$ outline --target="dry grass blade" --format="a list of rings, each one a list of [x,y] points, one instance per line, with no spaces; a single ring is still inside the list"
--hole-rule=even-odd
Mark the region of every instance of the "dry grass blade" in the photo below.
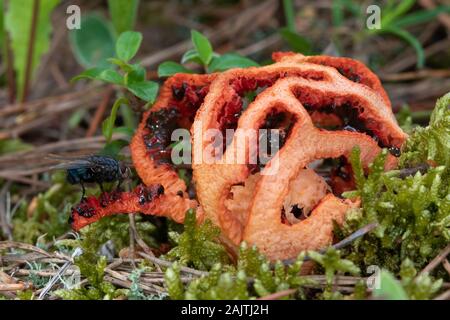
[[[419,276],[429,273],[435,269],[450,253],[450,244],[449,244],[422,270],[418,275]]]
[[[44,250],[30,244],[17,242],[13,241],[4,241],[0,242],[0,250],[5,249],[20,249],[34,252],[38,253],[47,257],[53,257],[53,256]]]

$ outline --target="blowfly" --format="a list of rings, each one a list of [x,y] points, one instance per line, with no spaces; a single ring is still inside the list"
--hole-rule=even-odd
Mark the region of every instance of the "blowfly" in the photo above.
[[[81,158],[67,158],[56,156],[52,156],[53,159],[56,159],[63,162],[51,168],[54,169],[64,169],[67,173],[67,181],[71,184],[80,184],[82,188],[82,200],[85,195],[85,183],[96,183],[99,185],[102,192],[104,191],[103,187],[103,183],[118,182],[117,188],[119,188],[122,182],[131,176],[130,168],[124,163],[108,156],[98,155],[92,155]]]

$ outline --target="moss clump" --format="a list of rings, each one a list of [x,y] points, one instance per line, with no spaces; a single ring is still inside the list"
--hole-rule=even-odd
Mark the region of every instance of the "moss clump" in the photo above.
[[[361,167],[358,150],[354,150],[351,160],[357,183],[357,192],[347,193],[348,197],[359,196],[362,201],[362,209],[354,210],[348,214],[343,230],[345,236],[370,223],[376,222],[380,225],[371,233],[352,243],[351,248],[346,250],[350,259],[362,266],[376,265],[384,267],[394,272],[398,272],[402,261],[407,258],[415,262],[417,267],[422,267],[442,249],[448,242],[450,238],[450,206],[449,183],[442,178],[445,167],[432,168],[425,175],[418,172],[414,175],[402,179],[398,176],[398,172],[384,172],[383,168],[386,157],[385,151],[375,160],[370,169],[370,174],[366,178]]]
[[[438,100],[431,116],[429,125],[426,127],[416,127],[412,134],[406,142],[403,148],[403,153],[400,159],[401,167],[412,166],[430,160],[439,165],[443,165],[448,169],[450,165],[450,92]]]
[[[367,178],[364,174],[359,157],[359,150],[354,150],[351,156],[351,161],[358,190],[346,194],[347,197],[359,196],[362,201],[362,209],[354,210],[348,214],[343,230],[345,236],[370,223],[377,222],[379,227],[365,237],[354,242],[348,252],[349,258],[362,266],[378,265],[396,273],[400,271],[400,265],[406,258],[414,262],[416,267],[421,268],[447,245],[450,239],[450,178],[449,174],[450,154],[450,93],[438,100],[436,107],[431,116],[430,125],[425,128],[417,128],[407,141],[401,157],[399,170],[387,172],[383,170],[387,154],[386,149],[379,155],[371,166]],[[431,160],[433,165],[424,173],[418,172],[413,175],[402,177],[400,171]]]
[[[279,261],[272,265],[255,247],[249,248],[244,242],[240,248],[238,263],[236,267],[217,264],[212,267],[208,275],[193,280],[185,287],[181,280],[179,264],[175,264],[166,271],[165,278],[169,296],[173,299],[250,299],[269,295],[269,294],[289,289],[297,289],[296,296],[300,298],[306,298],[307,294],[306,286],[316,284],[312,280],[299,274],[305,257],[304,252],[291,264],[287,266]],[[330,248],[326,253],[309,252],[310,257],[324,268],[328,280],[331,285],[335,274],[340,273],[358,274],[359,270],[352,262],[341,258],[340,252]],[[329,296],[333,295],[330,284]]]
[[[176,244],[176,246],[166,255],[169,259],[179,261],[180,264],[190,266],[202,270],[208,270],[217,263],[225,264],[229,263],[229,258],[223,246],[217,242],[221,231],[209,221],[206,221],[200,225],[197,225],[195,211],[189,210],[186,214],[184,225],[184,232],[180,234],[175,232],[170,232],[169,235]]]
[[[76,264],[80,269],[80,273],[87,279],[88,283],[87,285],[79,288],[68,290],[58,290],[53,293],[57,296],[67,300],[108,300],[116,298],[122,295],[126,295],[129,290],[117,289],[110,283],[104,280],[105,269],[107,265],[105,256],[100,257],[96,263],[92,263],[90,255],[84,256],[84,253],[81,257],[76,259]]]

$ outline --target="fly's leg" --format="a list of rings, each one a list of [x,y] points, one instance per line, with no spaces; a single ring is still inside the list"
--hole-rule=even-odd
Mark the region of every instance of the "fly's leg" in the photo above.
[[[80,202],[84,200],[85,198],[85,187],[83,182],[81,179],[80,183],[82,188],[82,194]]]
[[[102,183],[99,183],[100,189],[102,194],[103,192],[104,194],[104,188]]]

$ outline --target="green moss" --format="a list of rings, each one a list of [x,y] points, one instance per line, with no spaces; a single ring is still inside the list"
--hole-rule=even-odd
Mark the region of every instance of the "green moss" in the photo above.
[[[367,177],[364,174],[359,157],[359,151],[355,149],[350,157],[358,190],[345,194],[349,197],[360,196],[362,203],[362,209],[354,210],[348,214],[343,230],[345,236],[370,223],[376,222],[380,225],[375,231],[356,241],[346,250],[349,258],[362,266],[376,264],[397,274],[403,261],[414,261],[415,268],[422,268],[447,245],[450,239],[450,177],[449,173],[450,155],[450,93],[437,101],[436,107],[431,116],[429,127],[415,129],[404,145],[399,170],[384,172],[383,168],[387,155],[385,150],[376,158]],[[399,175],[400,170],[421,164],[431,159],[436,165],[423,174],[419,172],[411,176],[403,177]]]
[[[59,297],[66,300],[110,300],[122,295],[126,295],[129,291],[120,289],[116,289],[111,283],[104,280],[104,274],[107,263],[105,257],[100,257],[96,263],[92,263],[92,256],[88,254],[88,255],[83,254],[82,256],[76,259],[76,264],[80,269],[80,273],[88,280],[88,284],[82,287],[69,290],[57,290],[54,294]]]
[[[218,243],[218,238],[220,234],[220,230],[209,221],[206,221],[200,225],[197,225],[195,211],[189,210],[186,214],[184,225],[184,232],[180,234],[175,232],[170,232],[169,235],[176,244],[176,246],[166,255],[168,259],[180,261],[178,262],[183,265],[188,265],[201,270],[209,270],[214,264],[219,263],[225,264],[229,263],[229,259],[225,249],[222,245]]]
[[[44,234],[51,239],[69,231],[70,227],[67,222],[72,204],[77,202],[80,196],[78,191],[65,182],[65,178],[63,173],[55,173],[51,178],[53,185],[46,191],[37,195],[37,199],[36,208],[28,213],[28,206],[24,201],[19,207],[13,219],[13,235],[15,240],[28,243],[35,243],[38,238]]]
[[[330,246],[324,254],[313,251],[308,251],[308,256],[314,261],[322,268],[325,275],[327,284],[322,296],[325,299],[339,299],[343,297],[342,294],[332,289],[334,281],[336,274],[344,274],[348,273],[354,275],[359,275],[360,270],[352,261],[345,259],[341,258],[341,252],[331,247]]]
[[[207,276],[192,280],[185,288],[180,277],[180,269],[178,263],[167,270],[165,278],[169,294],[172,299],[250,299],[267,295],[276,292],[291,288],[295,288],[302,292],[302,286],[313,282],[299,275],[304,255],[300,255],[293,265],[285,266],[279,261],[273,267],[266,258],[258,252],[255,247],[249,248],[244,242],[240,248],[238,263],[236,267],[230,266],[225,266],[219,263],[214,265]]]
[[[347,250],[350,259],[363,266],[375,264],[386,268],[394,272],[398,272],[402,261],[407,258],[415,262],[417,267],[422,267],[442,249],[448,242],[450,238],[450,208],[449,181],[441,179],[446,167],[431,168],[424,176],[419,172],[404,179],[398,178],[398,171],[383,172],[383,167],[386,156],[386,151],[377,157],[370,169],[370,173],[366,178],[362,171],[359,156],[359,150],[354,150],[351,157],[352,164],[356,179],[357,191],[346,194],[352,197],[356,195],[361,197],[362,203],[362,209],[354,210],[348,214],[343,231],[345,236],[370,223],[376,222],[380,225],[375,231],[352,243],[351,248]]]
[[[408,166],[413,166],[419,163],[422,163],[428,160],[432,160],[439,165],[443,165],[449,168],[450,162],[450,92],[449,92],[437,101],[436,106],[431,116],[429,126],[425,127],[417,127],[411,136],[406,142],[403,148],[403,153],[400,159],[400,162],[403,167]]]
[[[426,274],[417,275],[417,271],[412,260],[406,259],[401,263],[401,268],[399,273],[401,278],[401,283],[406,293],[410,299],[417,300],[431,299],[438,291],[441,288],[443,281],[442,279],[434,280],[432,277],[425,273]]]

